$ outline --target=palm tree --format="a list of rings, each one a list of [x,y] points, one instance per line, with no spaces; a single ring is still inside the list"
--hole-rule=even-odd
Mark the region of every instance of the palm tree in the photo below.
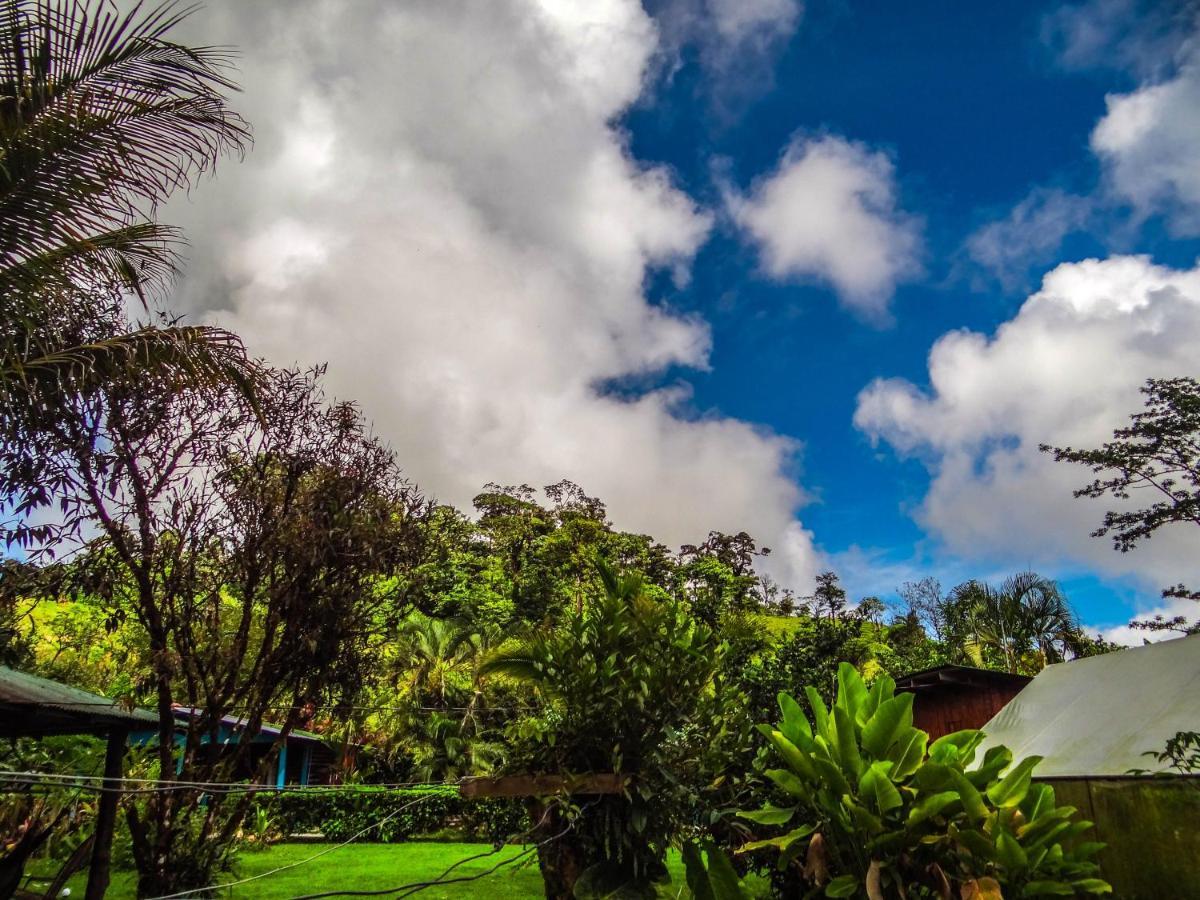
[[[1039,670],[1048,664],[1062,661],[1073,656],[1079,645],[1080,628],[1069,603],[1055,582],[1033,572],[1022,572],[1009,577],[997,588],[974,580],[955,589],[951,599],[965,607],[969,627],[975,638],[975,644],[967,648],[968,654],[978,663],[982,663],[986,649],[998,653],[1008,671],[1016,672],[1023,668]]]
[[[399,634],[397,659],[404,667],[404,678],[408,681],[410,694],[419,705],[447,708],[462,700],[465,694],[472,693],[474,665],[487,640],[478,631],[459,621],[435,618],[415,613],[402,624]]]
[[[0,0],[0,323],[0,413],[24,419],[51,411],[58,391],[83,390],[114,375],[147,370],[188,383],[232,383],[250,392],[257,372],[237,337],[219,328],[170,324],[127,331],[95,328],[131,292],[146,306],[163,292],[176,270],[180,233],[153,220],[156,207],[176,188],[190,185],[226,152],[243,150],[249,139],[248,127],[226,104],[224,92],[236,89],[228,77],[229,54],[216,47],[186,47],[166,37],[190,11],[173,2],[121,14],[104,1]]]

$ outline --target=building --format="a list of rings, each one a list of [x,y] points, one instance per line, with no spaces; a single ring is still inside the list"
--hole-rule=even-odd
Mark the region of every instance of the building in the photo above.
[[[1007,746],[1018,760],[1033,755],[1044,757],[1034,772],[1035,779],[1054,785],[1058,801],[1076,807],[1096,825],[1094,839],[1107,843],[1099,858],[1103,876],[1113,885],[1114,895],[1125,899],[1200,896],[1200,772],[1181,773],[1153,757],[1179,732],[1200,732],[1200,635],[1196,635],[1049,666],[984,726],[987,736],[979,752],[996,745]]]
[[[107,743],[102,783],[91,844],[80,845],[84,853],[72,856],[60,877],[63,882],[76,864],[89,866],[85,900],[100,900],[107,889],[110,873],[111,847],[120,796],[123,758],[129,732],[157,725],[157,716],[145,710],[124,708],[113,700],[53,681],[0,666],[0,739],[41,738],[53,735],[92,735],[105,738]],[[19,883],[25,860],[41,846],[41,841],[28,846],[12,848],[6,856],[0,875],[0,896]],[[62,884],[56,883],[52,896]]]
[[[294,728],[288,735],[264,782],[281,789],[288,785],[331,784],[340,770],[338,753],[329,747],[320,735]],[[263,759],[271,754],[281,732],[281,725],[262,723],[246,758],[241,761],[239,768],[228,775],[232,782],[247,781],[254,777]],[[215,739],[207,733],[201,737],[201,752],[216,757],[231,752],[246,724],[245,719],[229,715],[222,718]],[[181,746],[185,743],[188,726],[201,715],[201,710],[189,707],[177,707],[174,712],[179,725],[175,741]],[[135,742],[150,743],[157,738],[157,730],[141,731],[132,737]]]
[[[1030,683],[1031,677],[963,666],[945,665],[896,678],[896,691],[914,693],[913,709],[914,725],[927,733],[934,739],[959,730],[982,727]]]

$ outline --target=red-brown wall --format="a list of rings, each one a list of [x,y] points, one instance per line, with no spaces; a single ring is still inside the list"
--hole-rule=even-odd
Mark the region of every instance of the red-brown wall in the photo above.
[[[915,726],[929,733],[931,740],[962,729],[980,728],[1007,704],[1020,690],[1023,685],[999,685],[977,686],[946,684],[927,687],[915,691],[913,709]]]

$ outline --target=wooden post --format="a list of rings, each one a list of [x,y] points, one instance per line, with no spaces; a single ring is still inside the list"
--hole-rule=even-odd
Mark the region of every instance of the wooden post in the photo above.
[[[551,796],[558,794],[585,795],[622,794],[629,784],[629,776],[615,773],[593,773],[569,777],[560,775],[513,775],[494,777],[465,777],[459,781],[459,792],[465,798],[531,798]]]
[[[104,789],[99,798],[97,816],[94,832],[92,853],[84,900],[102,900],[108,887],[110,878],[111,848],[120,798],[123,759],[128,731],[121,728],[113,728],[108,735],[104,767]]]

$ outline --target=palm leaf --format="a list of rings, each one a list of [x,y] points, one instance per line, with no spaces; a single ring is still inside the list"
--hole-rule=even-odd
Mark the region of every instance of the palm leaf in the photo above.
[[[83,392],[110,381],[131,377],[151,377],[172,382],[181,387],[234,386],[246,397],[253,397],[260,372],[259,365],[248,357],[240,339],[230,332],[212,326],[175,326],[166,328],[148,327],[90,343],[21,356],[16,354],[0,356],[0,408],[13,415],[19,406],[39,405],[44,398],[58,396],[64,386]]]
[[[60,248],[138,221],[175,188],[189,185],[225,152],[244,149],[250,133],[243,120],[227,108],[223,93],[236,89],[228,76],[230,54],[220,48],[187,48],[163,37],[192,11],[172,3],[120,14],[109,5],[76,1],[53,5],[43,0],[0,0],[0,269],[55,252]]]

